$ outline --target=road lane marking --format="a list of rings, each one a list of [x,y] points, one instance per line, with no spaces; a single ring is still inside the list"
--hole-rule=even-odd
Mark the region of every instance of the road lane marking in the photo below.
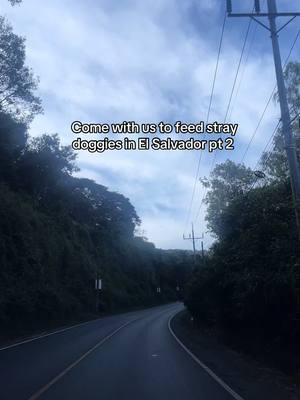
[[[101,320],[106,317],[102,317],[94,319],[64,328],[55,331],[26,339],[22,341],[0,348],[0,351],[6,350],[15,347],[34,341],[60,333],[70,330],[77,327],[86,325],[87,324]],[[150,307],[152,308],[147,308],[141,311],[147,311],[157,307]],[[128,314],[133,313],[135,312],[133,311],[129,312],[128,313]],[[107,316],[109,317],[116,316],[118,315],[110,315],[112,316]],[[157,306],[160,307],[162,306]]]
[[[81,323],[65,328],[52,332],[29,338],[20,342],[15,343],[11,345],[9,345],[5,347],[0,348],[0,352],[1,351],[15,347],[24,344],[34,341],[50,336],[67,331],[74,328],[85,325],[89,323],[94,322],[103,318],[97,318],[92,320],[91,320]]]
[[[107,336],[104,338],[99,342],[70,365],[55,377],[47,384],[40,389],[27,400],[36,400],[52,386],[68,373],[68,372],[76,366],[84,359],[103,344],[122,329],[129,325],[130,324],[136,321],[141,318],[136,318],[136,319],[129,321],[122,325]]]
[[[224,389],[236,400],[245,400],[238,394],[228,385],[220,378],[208,367],[193,354],[181,341],[176,335],[171,327],[171,321],[175,316],[178,312],[177,312],[171,316],[168,321],[168,327],[170,332],[179,345],[192,357],[194,361],[212,377],[220,386]]]

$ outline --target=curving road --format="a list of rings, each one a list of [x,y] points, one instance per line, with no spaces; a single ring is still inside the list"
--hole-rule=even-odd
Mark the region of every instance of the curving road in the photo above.
[[[179,303],[103,318],[11,347],[0,349],[0,400],[82,400],[130,400],[134,399],[141,400],[233,400],[232,396],[226,391],[197,364],[178,344],[168,329],[168,319],[183,307]]]

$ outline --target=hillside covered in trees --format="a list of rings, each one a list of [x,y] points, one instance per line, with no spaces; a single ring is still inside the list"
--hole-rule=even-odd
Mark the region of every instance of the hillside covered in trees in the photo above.
[[[191,255],[186,251],[165,251],[157,249],[144,238],[136,234],[141,221],[129,200],[119,193],[115,193],[89,179],[77,178],[73,173],[78,171],[76,156],[70,147],[61,145],[58,134],[47,134],[32,138],[28,134],[30,124],[36,114],[42,112],[41,101],[36,94],[38,80],[25,63],[25,40],[14,34],[10,25],[1,16],[0,21],[0,71],[0,266],[0,324],[5,330],[57,320],[62,321],[91,314],[97,311],[105,312],[159,304],[177,299],[189,272]],[[102,287],[96,311],[95,278],[102,278]]]
[[[231,341],[244,341],[247,349],[256,353],[267,351],[276,358],[276,352],[289,351],[289,356],[284,364],[288,368],[299,367],[300,299],[300,256],[299,235],[295,215],[295,205],[293,201],[282,132],[280,125],[273,139],[273,149],[264,153],[258,167],[265,175],[259,174],[260,178],[249,168],[231,161],[216,166],[210,177],[203,181],[208,190],[206,198],[208,227],[216,239],[207,257],[205,268],[199,268],[191,280],[185,302],[187,306],[196,319],[218,327],[226,332]],[[300,155],[300,135],[299,124],[300,102],[300,63],[292,62],[286,68],[285,76],[288,89],[289,106],[292,111],[293,128],[298,152]]]

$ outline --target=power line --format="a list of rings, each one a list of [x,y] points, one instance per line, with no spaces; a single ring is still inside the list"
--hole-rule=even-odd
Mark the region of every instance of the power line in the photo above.
[[[262,158],[270,144],[272,140],[275,136],[277,132],[281,122],[281,120],[279,120],[273,132],[263,150],[261,155],[253,169],[254,170],[256,170],[261,162],[263,161]],[[269,153],[267,157],[264,161],[264,165],[265,164],[262,169],[263,170],[265,170],[267,161],[270,159],[273,150],[274,150],[275,146],[274,144],[272,150],[269,150]],[[300,117],[300,114],[296,114],[291,120],[290,123],[292,124],[296,119]],[[256,180],[252,186],[251,185],[250,190],[254,187],[257,181],[257,178]],[[292,110],[292,106],[290,109],[290,113]]]
[[[241,163],[243,162],[257,133],[260,127],[267,110],[272,99],[275,93],[277,85],[276,84],[267,102],[262,114],[256,127],[249,141],[246,149],[240,162]],[[247,40],[249,35],[252,19],[250,19],[246,33],[244,44],[242,50],[240,59],[232,90],[227,109],[225,118],[224,123],[226,122],[227,116],[235,86],[240,67],[246,45]],[[299,29],[291,47],[288,55],[285,61],[284,67],[286,67],[295,46],[300,35],[300,29]],[[200,204],[197,212],[195,221],[197,221],[199,217],[200,213],[207,190],[205,190]],[[211,165],[209,174],[211,173],[217,157],[217,153],[215,153],[213,160]],[[242,80],[241,78],[238,89],[238,91],[241,84]],[[249,54],[248,52],[247,61]]]
[[[240,162],[241,163],[243,162],[257,133],[260,127],[267,110],[272,99],[275,93],[277,85],[276,84],[267,102],[262,114],[254,131],[251,137],[244,154]],[[284,68],[286,67],[296,44],[300,35],[300,29],[299,29],[293,42],[287,57],[284,64]],[[202,207],[203,202],[207,192],[207,190],[206,190],[202,198],[196,217],[195,221],[197,221]],[[280,121],[276,127],[274,132],[270,139],[271,141],[274,136],[279,126]],[[212,171],[212,169],[216,159],[216,153],[210,170],[210,174]],[[249,23],[253,20],[250,20],[249,22]],[[264,154],[265,150],[265,148],[263,152]],[[249,24],[248,27],[249,29]]]
[[[275,136],[280,125],[281,121],[282,120],[279,120],[274,129],[272,134],[269,139],[264,148],[261,155],[255,165],[253,169],[255,171],[258,167],[259,165],[262,161],[263,156],[267,150],[267,149],[271,143]],[[249,190],[252,190],[257,182],[258,178],[253,182]],[[265,159],[265,163],[270,157],[272,150],[270,150],[270,152],[266,160]],[[265,168],[264,166],[263,171]],[[274,145],[273,148],[274,150]]]
[[[244,41],[240,57],[236,73],[229,100],[224,119],[224,123],[226,122],[231,104],[233,95],[237,81],[242,61],[246,46],[249,35],[250,30],[252,22],[252,21],[250,18],[248,25]]]
[[[252,143],[260,127],[262,121],[265,115],[271,101],[275,93],[277,85],[275,83],[275,86],[269,98],[261,116],[257,125],[252,135],[244,153],[241,159],[240,163],[243,163],[249,150]],[[299,29],[291,47],[288,55],[286,59],[284,65],[285,69],[289,60],[300,35],[300,29]]]
[[[228,119],[231,120],[231,118],[235,105],[241,86],[244,76],[250,54],[253,47],[255,37],[257,33],[258,24],[255,24],[253,32],[247,54],[244,64],[239,83],[238,87],[235,94],[235,99],[234,97],[233,103]],[[264,7],[266,0],[263,0],[263,4],[262,7]]]
[[[239,81],[239,82],[232,105],[228,119],[231,120],[231,118],[240,90],[241,86],[245,73],[247,64],[253,45],[254,41],[257,31],[257,25],[255,25],[254,28],[247,54],[244,64],[243,69],[241,73],[241,77]]]
[[[231,104],[238,77],[241,65],[245,50],[252,22],[252,20],[249,20],[248,26],[246,32],[241,53],[238,64],[232,88],[229,99],[224,119],[224,123],[226,122]],[[207,190],[205,190],[197,212],[195,222],[197,221],[201,210],[204,199],[206,195]],[[210,168],[209,175],[211,174],[214,165],[216,160],[217,153],[216,151]]]
[[[270,103],[274,95],[276,89],[276,85],[269,99],[266,105],[260,118],[257,126],[254,131],[253,135],[251,137],[244,154],[242,158],[241,162],[243,162],[256,135]],[[284,66],[286,66],[300,34],[300,30],[299,30],[295,38]],[[264,154],[270,143],[276,133],[280,123],[280,121],[279,121],[274,131],[264,149],[263,154]],[[204,199],[206,195],[206,194],[207,189],[204,194],[201,202],[199,207],[196,219],[197,220],[199,216]],[[227,116],[234,89],[234,86],[233,88],[229,102],[229,107],[227,108],[226,117],[227,119]],[[216,158],[217,154],[215,152],[215,156],[211,167],[210,172],[211,174]],[[260,158],[257,163],[256,166],[260,162]],[[250,24],[251,20],[249,22],[248,29]],[[240,81],[239,86],[240,88],[241,82],[241,81]],[[271,152],[268,156],[270,157]],[[227,120],[225,119],[224,123]],[[237,79],[237,74],[236,77]],[[255,185],[256,181],[254,184]]]
[[[227,15],[226,11],[225,10],[223,21],[221,32],[221,36],[220,38],[217,56],[217,60],[215,69],[214,73],[213,82],[211,90],[209,105],[207,114],[206,123],[208,123],[209,118],[211,110],[213,97],[215,88],[216,81],[220,58],[223,41]],[[189,206],[187,217],[185,224],[185,227],[184,231],[186,231],[189,221],[194,200],[197,183],[199,175],[200,167],[203,153],[201,150],[198,162],[197,167],[194,183],[191,200]]]
[[[276,89],[276,84],[270,96],[262,113],[259,120],[257,125],[249,141],[245,151],[241,159],[240,163],[243,163],[244,160],[254,139],[259,129],[267,110],[272,99],[275,93]]]

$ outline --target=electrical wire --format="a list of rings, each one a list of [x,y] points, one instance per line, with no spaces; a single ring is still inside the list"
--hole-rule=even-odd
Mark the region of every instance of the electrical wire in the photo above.
[[[262,114],[261,115],[257,125],[252,135],[240,162],[241,163],[243,163],[249,150],[254,139],[260,127],[267,110],[275,93],[277,85],[276,84],[267,102]],[[299,29],[293,42],[287,57],[284,64],[285,69],[287,65],[295,46],[299,38],[300,34],[300,29]],[[197,211],[195,222],[198,220],[200,213],[207,191],[206,189],[203,196],[199,206],[198,213]],[[212,165],[210,169],[210,174],[212,171],[212,169],[216,160],[216,152],[214,157]],[[275,131],[271,137],[270,141],[276,133],[277,130],[279,125],[275,128]],[[264,149],[263,154],[265,151]]]
[[[253,20],[251,19],[250,18],[246,32],[242,49],[237,69],[235,76],[234,81],[231,92],[227,107],[226,112],[224,119],[224,123],[226,122],[229,112],[229,111],[232,101],[233,96],[237,81],[240,70],[241,65],[245,50],[247,42],[249,35],[250,30]]]
[[[237,68],[229,99],[227,106],[225,115],[224,119],[224,123],[226,122],[230,108],[232,101],[233,96],[237,81],[241,66],[249,34],[252,22],[252,19],[250,19],[247,28],[242,48]],[[195,222],[198,220],[202,206],[204,199],[206,195],[207,190],[206,188],[203,195],[196,215]],[[216,159],[217,155],[216,151],[212,162],[212,163],[210,167],[209,174],[210,175],[213,169]]]
[[[242,157],[240,163],[243,163],[251,146],[256,135],[260,127],[262,121],[270,104],[272,99],[274,96],[277,86],[276,84],[269,98],[261,116],[257,125],[253,133]],[[284,69],[285,69],[291,56],[291,55],[300,35],[300,29],[299,29],[290,49],[290,50],[284,64]]]
[[[255,37],[257,32],[258,25],[255,25],[248,50],[246,58],[244,64],[241,74],[241,78],[240,78],[238,86],[236,91],[235,96],[233,100],[232,105],[228,119],[230,122],[232,115],[233,111],[235,107],[236,102],[240,91],[245,73],[249,57],[250,57],[251,52],[254,42]]]
[[[214,93],[217,75],[219,67],[219,64],[221,52],[223,41],[227,17],[227,13],[225,11],[224,15],[221,32],[221,35],[218,48],[217,58],[216,65],[214,73],[212,86],[210,95],[210,99],[208,109],[206,121],[207,124],[208,122],[211,110],[213,97]],[[188,210],[185,226],[184,232],[186,231],[189,221],[191,214],[193,204],[196,190],[197,183],[199,175],[203,152],[201,150],[198,162],[193,188],[191,199]]]
[[[261,155],[253,169],[255,171],[261,163],[264,160],[262,159],[268,148],[271,142],[274,138],[277,132],[281,122],[281,120],[279,120],[272,134],[264,148]],[[264,165],[265,164],[262,169],[262,171],[264,171],[266,167],[266,164],[270,157],[275,146],[273,144],[273,146],[272,150],[269,150],[269,153],[267,157],[264,161]],[[292,124],[296,119],[300,117],[300,114],[297,114],[291,119],[290,124]],[[257,178],[256,180],[249,190],[253,189],[257,181]],[[291,113],[292,109],[292,107],[290,110]]]
[[[265,146],[263,150],[261,155],[255,165],[253,169],[255,171],[258,167],[262,161],[262,158],[263,156],[266,152],[268,148],[275,136],[277,132],[281,122],[281,120],[279,120],[275,127],[273,132]],[[254,181],[249,190],[252,190],[257,182],[259,178],[257,177],[258,178]],[[270,157],[272,150],[270,150],[269,154],[265,162],[266,163]],[[273,147],[274,149],[274,146]]]
[[[238,97],[238,95],[240,91],[241,85],[243,80],[247,65],[250,54],[253,47],[255,37],[257,33],[258,25],[259,24],[255,24],[252,36],[250,40],[250,44],[248,50],[247,55],[245,60],[238,87],[235,94],[235,99],[234,97],[233,103],[228,119],[231,120],[231,118],[233,111],[235,107],[236,101]],[[265,6],[266,0],[263,0],[262,8]]]

